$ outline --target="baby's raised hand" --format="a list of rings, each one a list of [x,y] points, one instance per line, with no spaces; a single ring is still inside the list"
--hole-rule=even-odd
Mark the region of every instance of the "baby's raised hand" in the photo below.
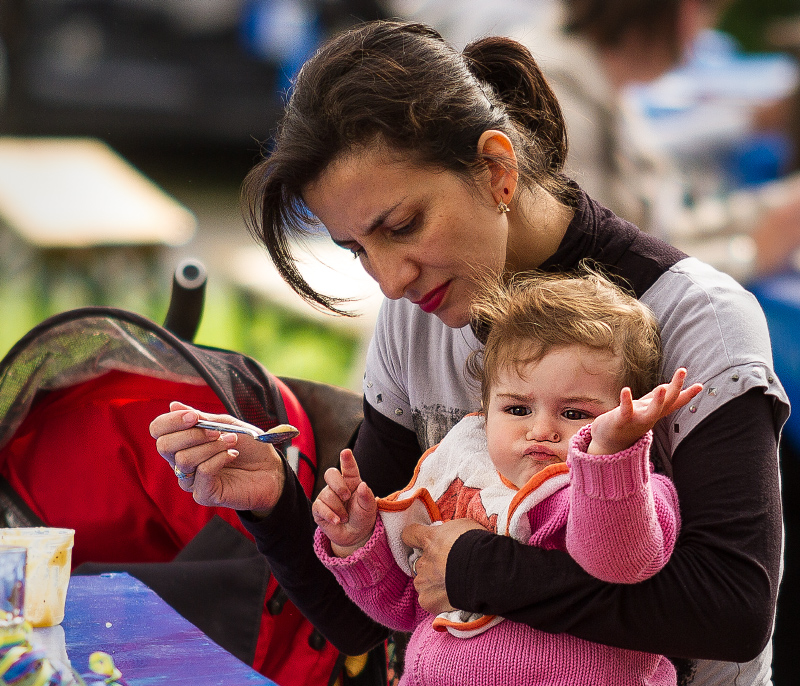
[[[592,440],[587,450],[588,454],[605,455],[615,454],[632,446],[654,426],[659,420],[684,406],[702,390],[702,384],[694,384],[686,389],[682,389],[687,373],[685,368],[680,368],[675,373],[669,383],[660,385],[640,399],[633,400],[629,387],[622,388],[619,406],[595,418],[591,428]]]
[[[372,536],[377,516],[377,506],[373,492],[361,479],[356,461],[351,450],[347,449],[341,452],[340,457],[341,472],[335,468],[329,468],[325,473],[324,478],[327,485],[319,494],[312,507],[312,511],[315,522],[331,541],[333,553],[339,557],[346,557],[364,545]]]

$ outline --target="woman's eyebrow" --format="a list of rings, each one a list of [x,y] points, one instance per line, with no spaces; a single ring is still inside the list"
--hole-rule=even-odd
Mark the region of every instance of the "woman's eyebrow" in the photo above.
[[[402,199],[392,206],[386,209],[374,219],[362,235],[367,236],[385,224],[387,219],[402,202]]]
[[[355,237],[368,236],[376,230],[385,224],[388,217],[402,203],[402,199],[379,214],[362,233],[357,233]],[[337,240],[331,237],[332,241],[337,245],[341,247],[346,247],[347,244],[353,242],[353,239],[342,241]]]

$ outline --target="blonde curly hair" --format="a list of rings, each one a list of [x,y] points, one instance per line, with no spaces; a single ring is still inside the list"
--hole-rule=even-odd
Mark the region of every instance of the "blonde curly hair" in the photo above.
[[[537,362],[554,349],[576,344],[611,352],[621,360],[620,389],[627,385],[636,399],[659,385],[661,370],[661,341],[658,323],[650,309],[592,267],[583,264],[575,274],[517,273],[506,280],[486,277],[471,307],[472,324],[476,331],[485,332],[485,348],[472,353],[467,362],[467,374],[480,383],[483,408],[487,408],[491,390],[500,370],[512,365],[518,370],[528,363]]]

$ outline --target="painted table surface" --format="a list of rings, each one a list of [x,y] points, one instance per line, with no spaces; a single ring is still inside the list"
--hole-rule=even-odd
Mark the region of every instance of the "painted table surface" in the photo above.
[[[276,685],[273,681],[261,675],[219,646],[162,600],[155,592],[125,572],[93,576],[72,576],[68,590],[63,628],[67,655],[74,669],[80,673],[87,673],[89,654],[99,650],[111,654],[125,681],[131,686],[150,686],[168,684],[172,686],[237,686]]]

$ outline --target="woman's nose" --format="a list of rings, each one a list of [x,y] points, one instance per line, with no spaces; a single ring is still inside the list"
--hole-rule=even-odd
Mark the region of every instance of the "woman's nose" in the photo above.
[[[365,268],[372,278],[376,280],[385,296],[390,299],[395,300],[403,298],[409,287],[418,276],[419,270],[408,256],[395,253],[386,253],[382,251],[374,251],[368,254],[368,259]]]

